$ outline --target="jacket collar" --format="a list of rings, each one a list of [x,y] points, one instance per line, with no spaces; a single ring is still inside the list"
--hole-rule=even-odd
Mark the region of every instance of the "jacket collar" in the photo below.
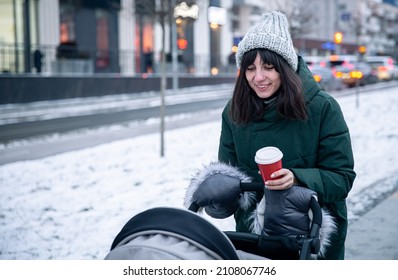
[[[302,82],[304,97],[307,104],[320,90],[322,90],[320,86],[314,79],[312,74],[303,58],[300,56],[298,56],[298,60],[299,60],[297,73],[298,73],[302,81]]]

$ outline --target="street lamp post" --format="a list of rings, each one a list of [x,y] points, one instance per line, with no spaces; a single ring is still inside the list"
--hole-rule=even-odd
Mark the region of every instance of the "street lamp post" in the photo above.
[[[177,94],[178,88],[178,60],[177,39],[177,34],[176,19],[175,14],[174,12],[171,22],[171,35],[172,55],[172,69],[173,75],[172,84],[173,92]],[[176,0],[172,0],[172,7],[176,7]]]
[[[31,72],[31,44],[30,23],[30,2],[29,0],[25,0],[23,6],[24,26],[24,70],[27,74]]]

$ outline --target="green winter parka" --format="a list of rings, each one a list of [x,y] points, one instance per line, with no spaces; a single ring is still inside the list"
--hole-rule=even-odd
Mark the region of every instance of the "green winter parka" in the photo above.
[[[322,207],[326,207],[335,218],[338,225],[338,234],[332,236],[332,242],[326,253],[325,259],[344,259],[344,247],[347,231],[347,217],[346,198],[352,187],[356,175],[354,171],[354,161],[349,131],[340,107],[336,100],[324,91],[314,79],[304,60],[299,56],[299,66],[297,71],[302,81],[308,116],[308,120],[287,120],[278,115],[275,106],[270,105],[264,113],[263,119],[242,125],[238,125],[232,122],[229,117],[230,102],[226,106],[222,114],[222,125],[218,157],[221,162],[225,162],[238,167],[255,181],[262,182],[254,159],[256,151],[264,146],[274,146],[279,148],[283,153],[282,163],[284,168],[290,169],[294,174],[300,186],[314,190],[318,195],[318,199]],[[236,226],[237,231],[249,232],[248,218],[255,206],[245,212],[240,208],[235,214]]]

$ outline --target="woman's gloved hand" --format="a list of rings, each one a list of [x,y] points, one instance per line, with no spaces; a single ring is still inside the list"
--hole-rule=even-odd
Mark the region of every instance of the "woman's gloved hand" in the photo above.
[[[240,180],[223,174],[213,174],[204,180],[193,194],[192,199],[199,207],[204,207],[206,213],[213,218],[222,219],[226,218],[234,214],[238,207],[238,201],[242,192],[240,185]]]

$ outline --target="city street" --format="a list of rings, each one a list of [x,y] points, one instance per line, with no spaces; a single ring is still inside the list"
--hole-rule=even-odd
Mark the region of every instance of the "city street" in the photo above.
[[[45,102],[38,102],[1,105],[0,118],[0,128],[3,132],[0,136],[0,143],[8,142],[22,139],[57,133],[63,133],[83,129],[90,129],[129,122],[146,120],[159,117],[160,112],[159,108],[161,99],[158,93],[149,92],[145,93],[138,93],[90,98],[79,98]],[[232,85],[228,84],[223,84],[216,86],[209,86],[181,89],[178,95],[169,90],[165,92],[166,116],[178,115],[223,107],[230,96]]]

